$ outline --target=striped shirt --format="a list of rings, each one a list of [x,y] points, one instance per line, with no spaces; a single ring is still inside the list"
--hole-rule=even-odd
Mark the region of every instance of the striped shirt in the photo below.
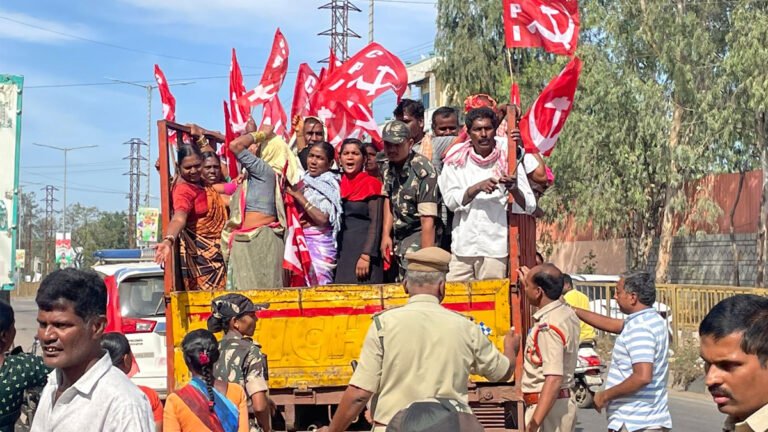
[[[671,417],[669,413],[667,384],[668,376],[668,357],[669,337],[667,323],[652,307],[629,315],[626,319],[623,328],[615,343],[606,388],[614,387],[626,380],[633,372],[632,365],[638,363],[653,363],[653,372],[651,382],[633,394],[615,399],[608,404],[607,411],[609,425],[608,429],[621,430],[623,425],[630,432],[645,428],[659,427],[672,428]]]

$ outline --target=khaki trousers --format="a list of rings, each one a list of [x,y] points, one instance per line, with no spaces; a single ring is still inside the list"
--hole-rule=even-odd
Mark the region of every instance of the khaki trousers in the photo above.
[[[557,399],[555,403],[540,426],[539,432],[573,432],[576,424],[576,416],[577,406],[569,399]],[[536,409],[536,405],[531,405],[526,408],[525,415],[525,424],[528,425]]]
[[[447,276],[447,281],[465,281],[476,280],[503,279],[507,277],[507,266],[508,258],[474,257],[461,257],[452,255]]]

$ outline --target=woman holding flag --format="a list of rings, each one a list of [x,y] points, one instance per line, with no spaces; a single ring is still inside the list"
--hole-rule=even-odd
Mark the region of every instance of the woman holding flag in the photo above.
[[[325,285],[333,282],[336,265],[337,249],[336,237],[341,227],[341,218],[342,210],[338,175],[329,170],[335,159],[335,151],[329,142],[321,142],[311,146],[308,156],[307,171],[304,176],[300,187],[289,188],[286,192],[292,195],[296,203],[303,208],[302,223],[304,233],[311,258],[318,285]]]

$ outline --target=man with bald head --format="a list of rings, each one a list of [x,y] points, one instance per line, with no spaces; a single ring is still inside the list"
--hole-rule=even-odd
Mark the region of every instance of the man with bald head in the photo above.
[[[570,432],[574,430],[576,417],[576,406],[570,398],[570,389],[573,383],[579,342],[579,319],[571,308],[561,300],[564,284],[564,275],[555,265],[545,263],[530,269],[522,267],[519,272],[525,294],[531,305],[539,308],[532,316],[532,325],[525,344],[523,376],[521,380],[523,396],[526,406],[525,419],[527,426],[526,431],[535,432]]]
[[[483,334],[480,326],[463,315],[445,308],[440,304],[445,296],[445,281],[451,254],[437,247],[426,247],[407,255],[408,267],[404,287],[409,297],[408,303],[376,314],[365,338],[357,367],[327,430],[333,432],[345,432],[370,400],[374,432],[384,432],[395,415],[412,403],[430,398],[451,399],[463,405],[468,405],[468,382],[470,374],[477,374],[493,382],[506,381],[512,376],[517,348],[511,344],[519,340],[509,332],[504,339],[504,353],[499,352],[488,337]]]

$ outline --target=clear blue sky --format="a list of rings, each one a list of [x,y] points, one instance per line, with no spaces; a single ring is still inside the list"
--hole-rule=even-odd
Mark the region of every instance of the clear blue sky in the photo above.
[[[99,147],[69,152],[68,201],[112,211],[127,210],[128,172],[128,146],[121,145],[132,137],[147,139],[147,102],[145,89],[128,85],[79,85],[107,83],[109,78],[153,84],[152,67],[159,63],[169,81],[192,80],[194,85],[171,87],[177,101],[176,115],[179,123],[195,122],[212,129],[223,129],[222,103],[228,91],[228,69],[231,48],[236,48],[248,89],[257,85],[277,26],[284,32],[291,50],[289,72],[280,98],[289,111],[298,64],[305,62],[319,72],[318,60],[328,57],[329,38],[316,35],[330,26],[330,11],[316,9],[327,0],[115,0],[111,1],[7,0],[0,3],[0,73],[25,76],[21,157],[21,186],[42,198],[44,184],[63,185],[63,153],[34,146],[32,142],[64,147],[95,145]],[[430,0],[377,0],[375,7],[375,40],[406,61],[416,60],[433,50],[436,8]],[[351,54],[367,44],[369,0],[352,0],[363,12],[350,14],[351,28],[363,37],[349,42]],[[377,100],[373,109],[378,120],[390,115],[396,98],[388,94]],[[154,121],[163,116],[157,90],[153,91],[152,159],[157,153]],[[158,177],[151,176],[152,196],[158,196]],[[154,197],[151,204],[156,206],[160,201]],[[56,196],[61,206],[61,190]]]

